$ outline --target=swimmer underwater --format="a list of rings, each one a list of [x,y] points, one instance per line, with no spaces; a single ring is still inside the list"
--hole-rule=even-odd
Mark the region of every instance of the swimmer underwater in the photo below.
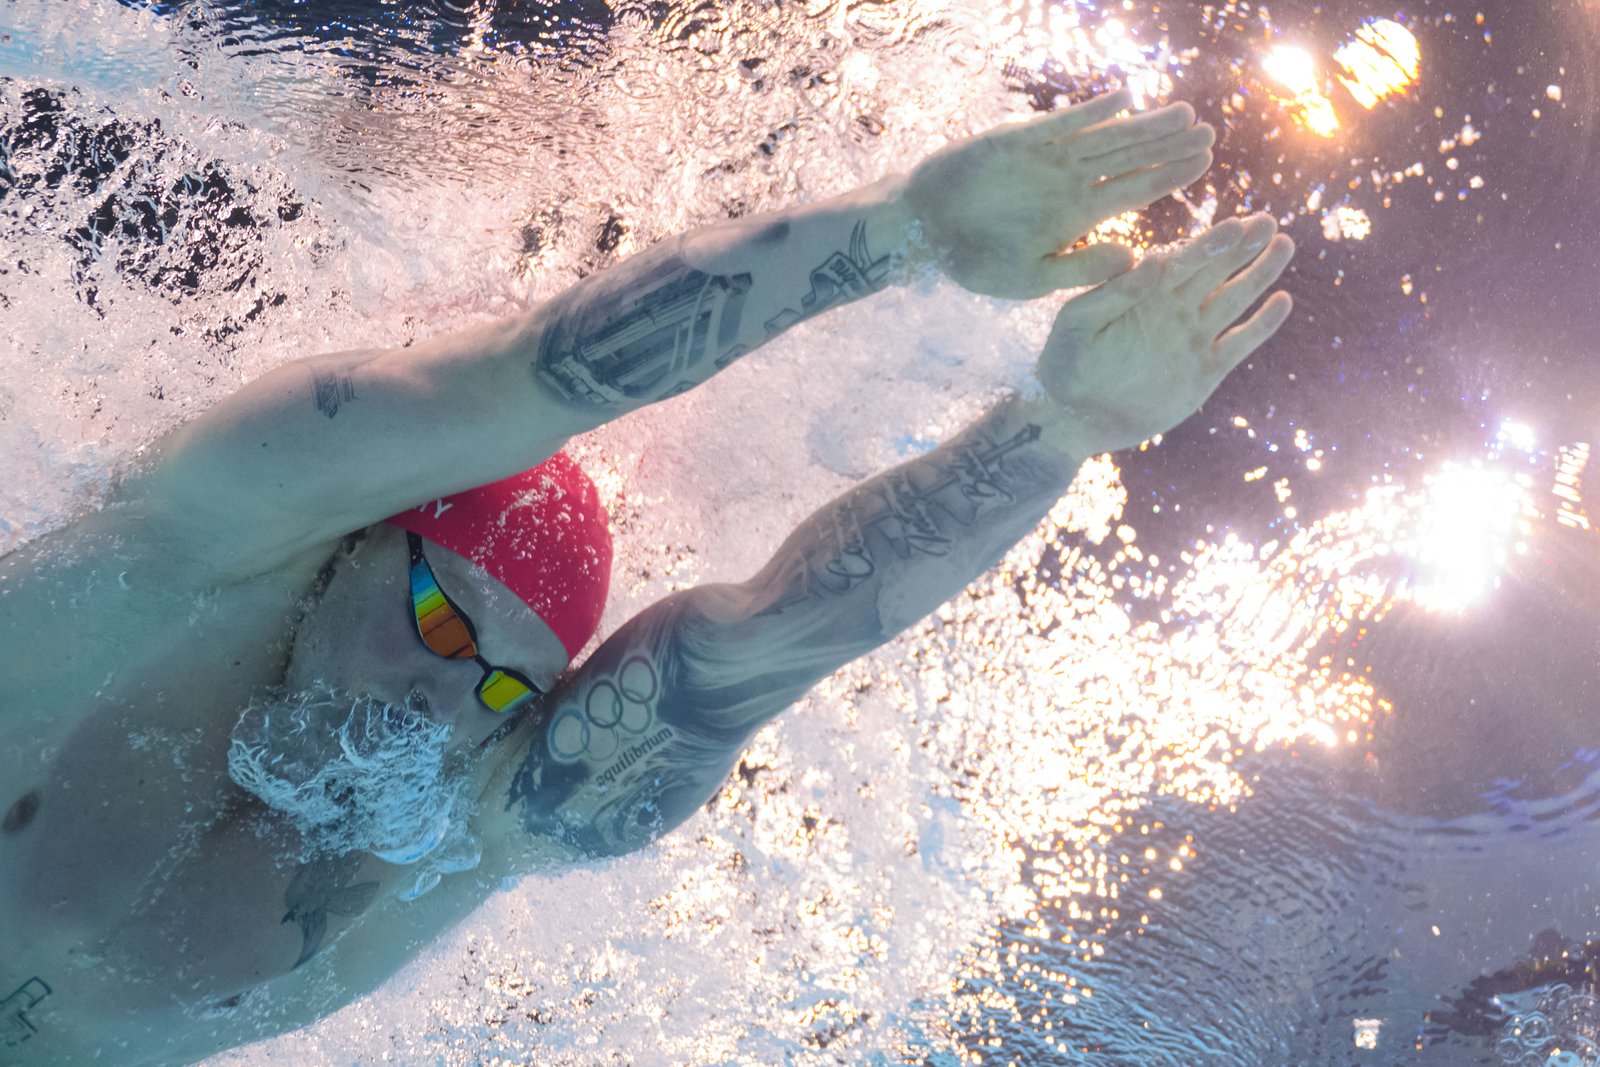
[[[1214,131],[1182,103],[1134,114],[1122,91],[949,145],[911,169],[832,200],[706,227],[659,243],[525,314],[401,349],[312,356],[277,368],[153,445],[100,508],[0,560],[0,1064],[181,1063],[308,1024],[369,993],[518,873],[642,848],[683,822],[718,791],[749,737],[815,683],[909,627],[988,570],[1052,508],[1086,458],[1135,445],[1184,421],[1290,314],[1291,298],[1279,291],[1246,316],[1287,267],[1294,245],[1266,216],[1226,220],[1177,251],[1136,257],[1118,245],[1073,246],[1097,224],[1196,181],[1210,165]],[[677,592],[639,613],[569,670],[599,622],[611,544],[592,485],[558,451],[569,438],[693,387],[792,325],[909,277],[908,260],[979,294],[1023,300],[1095,285],[1064,304],[1037,364],[1041,389],[1005,399],[941,447],[863,483],[802,523],[753,578]],[[444,759],[472,798],[481,862],[419,895],[404,894],[426,842],[317,854],[283,816],[229,775],[230,740],[243,713],[321,686],[384,714],[414,714],[448,730]],[[186,738],[181,762],[169,744],[134,744],[137,735]]]

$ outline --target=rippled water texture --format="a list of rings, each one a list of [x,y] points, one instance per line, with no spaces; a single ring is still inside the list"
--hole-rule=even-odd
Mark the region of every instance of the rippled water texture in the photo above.
[[[826,195],[900,168],[952,137],[1126,81],[1146,100],[1186,97],[1220,130],[1217,170],[1185,196],[1105,228],[1139,246],[1180,240],[1209,219],[1256,208],[1277,214],[1298,243],[1295,320],[1188,423],[1147,448],[1088,463],[1073,494],[997,571],[884,652],[831,678],[756,741],[709,809],[645,855],[522,879],[379,993],[310,1029],[214,1062],[681,1063],[1371,1064],[1595,1064],[1600,727],[1594,724],[1597,548],[1583,494],[1600,397],[1594,304],[1592,12],[1572,1],[1372,12],[1353,2],[1204,6],[984,0],[162,4],[12,0],[0,26],[0,551],[91,507],[143,446],[262,372],[307,352],[407,340],[523,308],[659,238],[699,223]],[[864,472],[926,447],[1004,387],[1021,385],[1054,308],[978,301],[931,280],[800,328],[704,388],[587,439],[575,451],[609,498],[620,555],[605,631],[672,588],[748,575],[796,521]]]

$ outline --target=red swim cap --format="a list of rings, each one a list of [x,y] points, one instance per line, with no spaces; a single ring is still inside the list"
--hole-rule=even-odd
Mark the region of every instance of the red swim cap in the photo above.
[[[609,586],[612,552],[607,514],[591,481],[571,459],[560,452],[542,464],[506,479],[424,504],[388,518],[388,522],[472,560],[522,599],[560,639],[571,660],[598,628]]]

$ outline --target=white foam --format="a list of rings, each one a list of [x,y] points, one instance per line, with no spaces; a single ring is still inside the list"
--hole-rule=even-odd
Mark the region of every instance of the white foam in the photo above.
[[[432,722],[421,712],[320,686],[258,702],[246,709],[233,729],[227,760],[231,779],[264,803],[299,833],[301,859],[319,855],[369,851],[385,861],[401,865],[417,864],[438,850],[448,839],[464,837],[473,808],[462,792],[462,777],[446,765],[451,726]]]

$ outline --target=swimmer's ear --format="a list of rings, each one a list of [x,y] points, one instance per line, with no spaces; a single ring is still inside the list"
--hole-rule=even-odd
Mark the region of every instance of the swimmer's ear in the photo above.
[[[1095,244],[1045,259],[1044,281],[1054,290],[1099,285],[1128,271],[1135,263],[1135,253],[1123,245],[1108,242]]]

